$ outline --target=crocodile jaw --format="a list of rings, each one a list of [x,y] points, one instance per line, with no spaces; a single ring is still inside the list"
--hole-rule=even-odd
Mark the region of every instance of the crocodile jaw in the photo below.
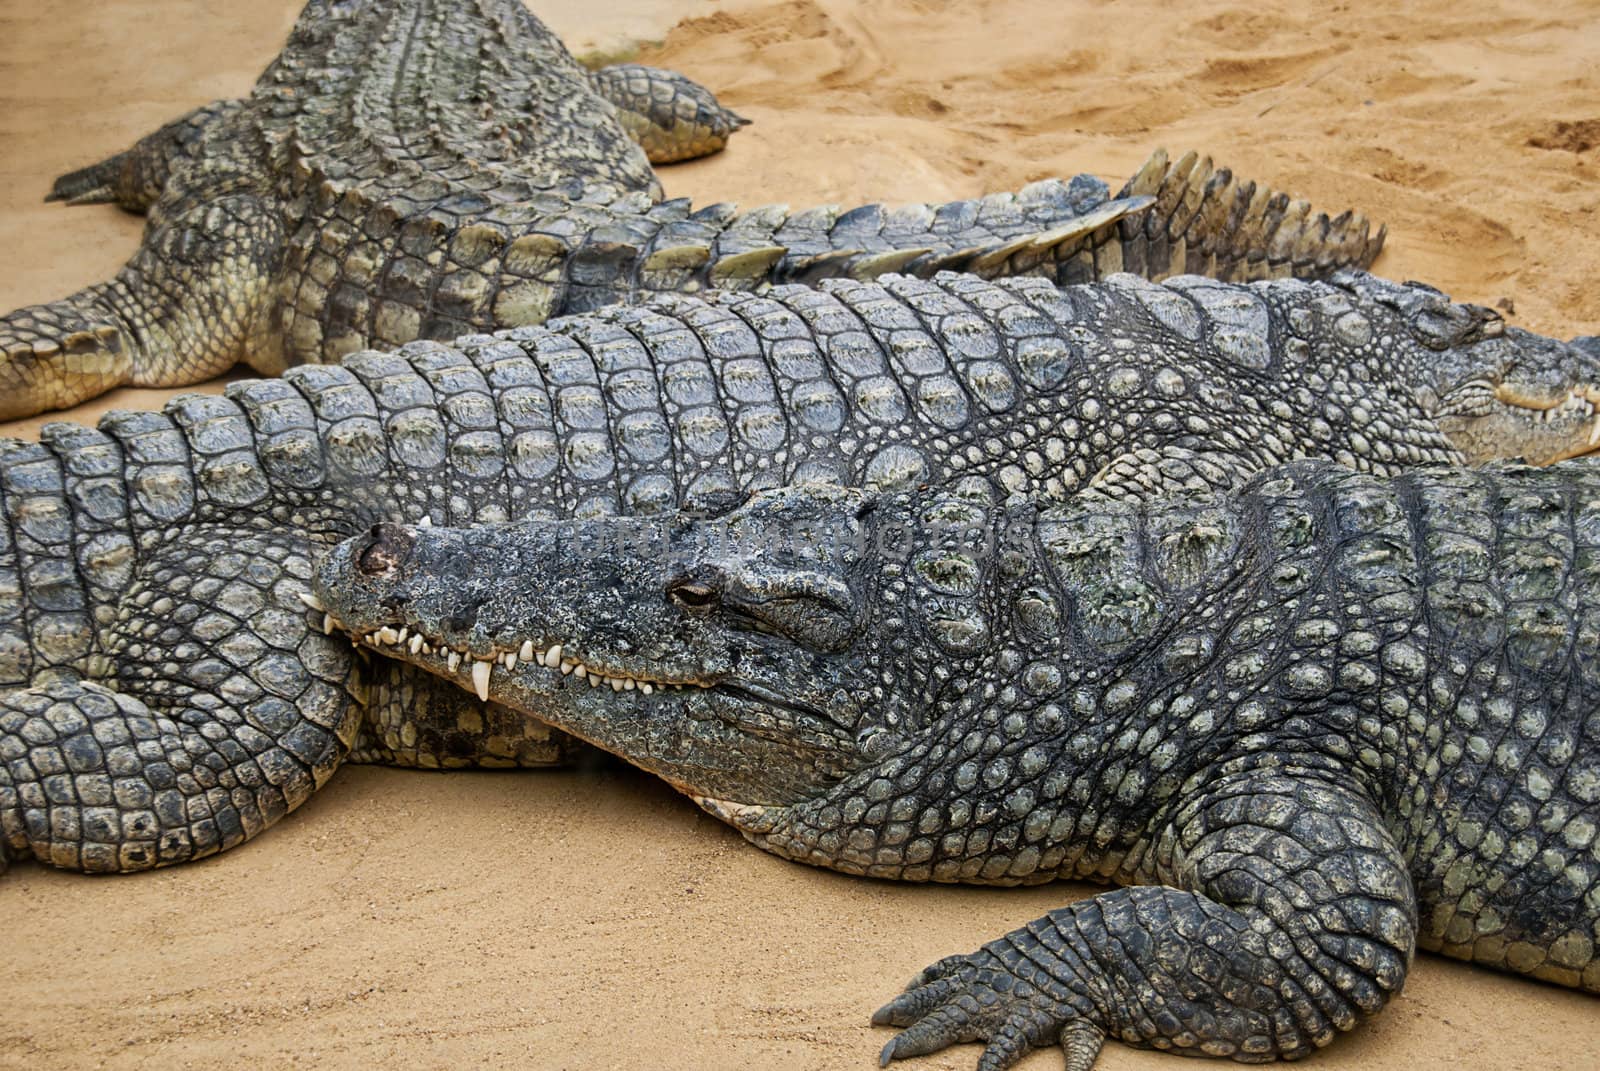
[[[1440,428],[1474,464],[1518,455],[1531,464],[1546,465],[1600,451],[1600,386],[1583,382],[1563,392],[1542,394],[1501,383],[1491,386],[1479,383],[1465,400],[1449,406],[1437,416]]]

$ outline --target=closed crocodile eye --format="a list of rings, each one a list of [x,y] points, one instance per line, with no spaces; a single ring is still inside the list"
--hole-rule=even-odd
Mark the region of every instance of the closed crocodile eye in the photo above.
[[[688,580],[679,580],[668,584],[667,595],[675,605],[691,611],[705,612],[716,608],[720,601],[717,591],[705,583]]]

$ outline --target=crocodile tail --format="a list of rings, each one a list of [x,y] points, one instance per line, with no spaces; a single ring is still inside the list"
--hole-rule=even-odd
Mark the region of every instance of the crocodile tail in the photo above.
[[[728,206],[713,206],[694,215],[717,230],[695,267],[706,285],[746,289],[779,282],[814,283],[826,278],[869,278],[892,272],[928,277],[940,271],[960,271],[991,278],[1020,275],[1044,275],[1063,285],[1094,281],[1122,271],[1156,280],[1183,273],[1238,280],[1292,276],[1318,279],[1346,267],[1366,267],[1379,254],[1386,232],[1357,213],[1313,213],[1309,203],[1257,184],[1236,182],[1231,172],[1191,152],[1173,163],[1159,150],[1114,198],[1092,177],[1036,182],[1019,191],[942,204],[889,207],[873,204],[845,211],[831,205],[793,213],[780,204],[737,214]],[[659,264],[688,263],[685,257],[662,256]]]
[[[483,293],[483,310],[447,321],[430,312],[421,334],[452,338],[488,323],[508,327],[591,310],[651,293],[759,289],[782,283],[813,284],[831,278],[871,279],[891,272],[927,278],[946,270],[987,277],[1043,276],[1063,285],[1090,282],[1124,271],[1155,279],[1180,274],[1201,274],[1223,279],[1327,276],[1346,267],[1366,267],[1378,253],[1385,234],[1354,213],[1312,215],[1309,205],[1251,183],[1241,184],[1192,153],[1172,164],[1158,151],[1116,198],[1093,176],[1039,181],[1013,192],[939,204],[820,206],[793,213],[786,204],[743,211],[724,202],[695,208],[685,199],[652,203],[640,196],[608,206],[619,225],[594,229],[578,243],[546,233],[511,235],[481,224],[464,229],[454,244],[483,247],[472,263],[498,263],[499,275]],[[378,339],[396,344],[419,334],[414,328]],[[443,231],[449,224],[437,219],[429,224]]]
[[[743,212],[723,203],[696,210],[685,222],[700,231],[682,246],[669,240],[686,231],[666,226],[643,256],[640,282],[644,290],[753,289],[780,283],[815,283],[832,278],[870,279],[890,272],[930,277],[941,271],[960,271],[992,277],[1025,274],[1054,275],[1058,250],[1091,246],[1113,234],[1115,221],[1153,206],[1151,197],[1108,199],[1105,184],[1083,175],[1068,182],[1055,179],[1036,182],[1020,190],[954,202],[892,206],[869,204],[846,210],[832,204],[792,213],[786,205],[770,205]]]
[[[1309,203],[1255,182],[1239,182],[1227,168],[1215,168],[1210,158],[1190,152],[1171,162],[1164,150],[1157,150],[1118,194],[1121,198],[1149,196],[1155,200],[1150,212],[1120,222],[1122,269],[1154,279],[1180,274],[1195,274],[1236,281],[1284,277],[1323,278],[1342,268],[1367,268],[1380,253],[1387,229],[1380,225],[1375,232],[1366,216],[1349,210],[1331,217],[1326,213],[1313,213]],[[1081,278],[1062,278],[1060,282],[1077,282]]]

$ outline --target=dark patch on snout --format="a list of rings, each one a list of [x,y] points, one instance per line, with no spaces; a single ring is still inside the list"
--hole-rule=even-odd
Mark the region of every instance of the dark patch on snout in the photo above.
[[[365,575],[376,576],[388,573],[399,567],[407,558],[414,544],[414,537],[405,527],[385,522],[373,526],[369,531],[366,544],[355,556],[357,567]]]

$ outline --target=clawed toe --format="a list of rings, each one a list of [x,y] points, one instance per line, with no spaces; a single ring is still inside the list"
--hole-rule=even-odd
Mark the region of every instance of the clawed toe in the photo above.
[[[925,969],[903,993],[873,1013],[872,1024],[903,1029],[880,1050],[880,1067],[896,1060],[933,1053],[954,1044],[978,1041],[987,1042],[977,1064],[978,1071],[1005,1071],[1034,1049],[1060,1043],[1070,1071],[1091,1071],[1105,1034],[1069,1001],[1056,999],[1015,975],[987,949],[969,956],[951,956]]]

